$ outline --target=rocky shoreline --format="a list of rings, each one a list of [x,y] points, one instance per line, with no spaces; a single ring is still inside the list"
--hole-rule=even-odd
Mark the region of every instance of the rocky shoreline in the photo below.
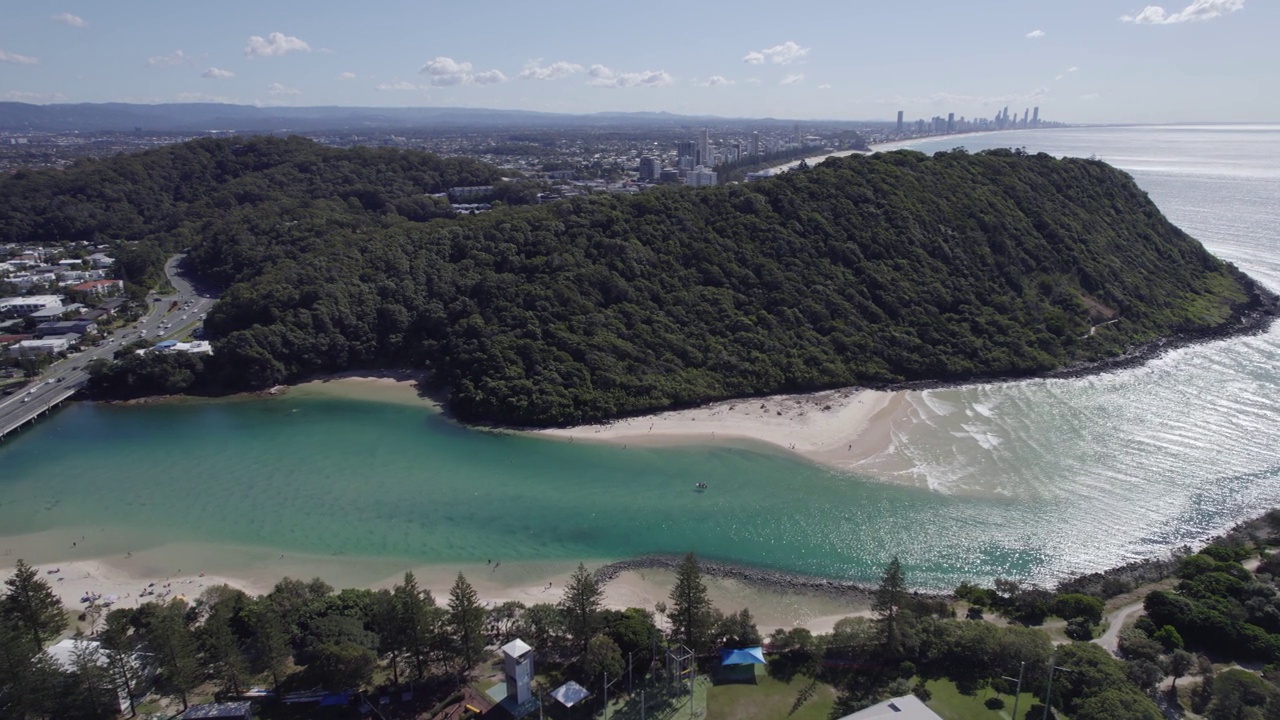
[[[1231,320],[1213,328],[1159,338],[1132,348],[1122,355],[1095,361],[1077,363],[1041,373],[1018,375],[973,376],[944,380],[924,380],[893,383],[874,383],[863,386],[867,389],[889,391],[944,389],[986,384],[1006,383],[1040,379],[1075,379],[1135,368],[1159,357],[1171,350],[1236,337],[1255,335],[1265,332],[1280,315],[1280,297],[1242,273],[1240,278],[1250,296],[1248,302],[1236,310]]]
[[[1143,585],[1159,581],[1173,575],[1180,559],[1212,544],[1222,542],[1232,543],[1249,541],[1262,534],[1274,534],[1267,526],[1270,514],[1276,514],[1275,526],[1280,529],[1280,509],[1270,509],[1239,523],[1223,533],[1210,537],[1196,547],[1186,546],[1173,549],[1162,555],[1132,562],[1102,571],[1063,579],[1052,587],[1055,593],[1073,592],[1088,594],[1108,599]],[[706,576],[739,581],[765,591],[787,594],[806,594],[842,600],[869,602],[875,590],[875,586],[783,571],[698,559],[699,570]],[[605,585],[623,573],[631,571],[656,570],[677,571],[684,557],[672,555],[647,555],[606,564],[595,570],[593,575],[600,584]],[[913,596],[953,601],[954,594],[914,589]]]
[[[836,580],[787,572],[699,559],[698,564],[702,574],[712,577],[740,581],[766,591],[817,595],[843,600],[870,601],[874,587],[852,582]],[[610,563],[599,568],[593,574],[600,584],[606,584],[626,571],[659,570],[677,571],[683,560],[683,556],[663,555],[649,555]],[[934,594],[919,592],[920,597]]]

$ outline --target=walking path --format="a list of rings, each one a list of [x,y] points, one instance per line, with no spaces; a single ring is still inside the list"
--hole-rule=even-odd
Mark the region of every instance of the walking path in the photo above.
[[[1129,616],[1143,609],[1143,601],[1137,601],[1121,607],[1111,613],[1108,617],[1109,628],[1099,637],[1091,641],[1105,648],[1114,655],[1117,651],[1119,634]]]

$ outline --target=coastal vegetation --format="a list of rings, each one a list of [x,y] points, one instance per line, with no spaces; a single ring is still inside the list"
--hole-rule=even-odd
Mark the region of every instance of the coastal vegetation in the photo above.
[[[500,172],[479,162],[398,151],[324,148],[299,138],[199,140],[136,155],[79,163],[63,172],[20,172],[0,182],[0,241],[26,242],[55,237],[113,241],[131,282],[155,282],[166,253],[187,248],[187,269],[208,287],[225,289],[204,325],[216,348],[213,358],[170,368],[158,355],[128,358],[97,373],[91,390],[103,399],[176,392],[213,394],[260,389],[312,375],[354,368],[417,366],[447,393],[449,407],[461,419],[529,425],[566,425],[741,396],[858,385],[1030,375],[1117,356],[1138,344],[1173,335],[1205,333],[1228,326],[1257,300],[1250,281],[1169,223],[1128,176],[1098,161],[1001,151],[922,154],[904,151],[828,160],[813,168],[745,185],[698,189],[659,188],[632,196],[602,195],[457,217],[433,194],[454,185],[493,184]]]
[[[21,561],[0,602],[0,718],[104,718],[114,716],[115,687],[158,693],[173,709],[215,698],[240,698],[253,686],[280,692],[357,689],[397,697],[412,689],[414,712],[471,704],[495,683],[496,649],[518,637],[536,648],[536,693],[546,701],[546,716],[562,716],[546,692],[572,679],[594,693],[585,704],[601,711],[606,695],[615,715],[667,718],[699,709],[712,718],[834,717],[895,697],[914,693],[947,718],[988,718],[1010,709],[1021,678],[1018,718],[1042,718],[1046,704],[1073,720],[1159,720],[1159,705],[1182,705],[1207,718],[1272,717],[1280,708],[1279,676],[1270,665],[1258,673],[1222,665],[1253,657],[1247,648],[1207,645],[1150,613],[1120,634],[1119,660],[1098,643],[1056,640],[1038,625],[1045,617],[987,622],[980,611],[958,620],[956,610],[980,599],[974,588],[962,589],[965,605],[913,592],[899,562],[891,560],[871,595],[872,616],[841,619],[831,633],[816,635],[803,628],[778,629],[762,637],[748,609],[725,613],[710,602],[700,563],[691,553],[680,561],[669,599],[653,608],[605,609],[600,576],[579,565],[559,603],[483,605],[465,577],[458,575],[445,602],[439,602],[409,573],[391,589],[334,589],[320,580],[282,579],[270,593],[255,597],[224,585],[210,586],[191,601],[167,597],[107,612],[92,606],[81,620],[98,644],[80,643],[71,663],[55,665],[40,650],[65,629],[67,619],[47,582]],[[1035,594],[1062,620],[1083,618],[1091,626],[1101,621],[1101,597],[1006,585],[993,596]],[[1182,560],[1180,575],[1203,578],[1211,563],[1226,563],[1236,575],[1239,558],[1273,542],[1269,532],[1254,544],[1228,538]],[[765,645],[768,665],[757,672],[720,666],[718,651]],[[1274,596],[1273,558],[1264,552],[1258,574],[1250,574],[1254,597]],[[691,663],[684,683],[673,678],[667,650]],[[275,718],[280,696],[260,699],[262,716]],[[1172,594],[1206,597],[1205,586],[1180,585]],[[996,605],[1017,608],[1007,597]],[[148,663],[158,672],[149,684]]]

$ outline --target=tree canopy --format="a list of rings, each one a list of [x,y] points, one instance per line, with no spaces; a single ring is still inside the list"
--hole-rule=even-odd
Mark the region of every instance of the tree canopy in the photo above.
[[[463,420],[539,425],[571,424],[740,396],[867,384],[1027,375],[1119,355],[1136,343],[1224,326],[1248,304],[1252,282],[1169,223],[1129,176],[1096,160],[1062,159],[1007,150],[923,154],[906,151],[830,159],[808,169],[752,183],[711,188],[658,188],[631,196],[601,195],[459,217],[430,195],[453,185],[493,184],[500,172],[482,163],[400,151],[324,148],[296,137],[202,140],[131,156],[80,163],[61,173],[21,172],[0,182],[0,241],[91,238],[115,242],[129,274],[154,277],[165,252],[188,248],[189,269],[207,284],[227,289],[205,322],[216,351],[212,359],[175,363],[159,355],[129,358],[94,377],[93,391],[105,398],[167,392],[213,393],[257,389],[315,374],[361,367],[418,366],[447,391],[450,408]]]

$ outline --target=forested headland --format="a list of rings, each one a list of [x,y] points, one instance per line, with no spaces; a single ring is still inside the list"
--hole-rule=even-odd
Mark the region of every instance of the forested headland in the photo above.
[[[1001,151],[924,154],[905,151],[828,160],[810,169],[750,184],[698,189],[660,188],[630,196],[600,195],[457,218],[431,194],[456,185],[493,184],[501,172],[478,162],[404,151],[325,148],[297,137],[202,140],[131,156],[84,162],[62,172],[21,172],[0,182],[0,242],[85,238],[114,242],[132,282],[154,282],[166,253],[188,248],[188,270],[205,283],[225,290],[204,325],[216,348],[212,359],[167,355],[133,356],[96,374],[91,391],[104,399],[176,392],[214,394],[259,389],[317,374],[357,368],[418,367],[447,394],[450,408],[460,419],[527,425],[573,424],[742,396],[918,381],[1028,376],[1120,355],[1142,342],[1229,327],[1263,301],[1253,282],[1168,222],[1129,176],[1099,161]]]

